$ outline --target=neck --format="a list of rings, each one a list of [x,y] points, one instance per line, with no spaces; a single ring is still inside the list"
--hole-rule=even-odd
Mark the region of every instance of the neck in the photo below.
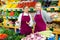
[[[42,9],[38,10],[36,11],[42,11],[40,10]]]
[[[42,10],[37,10],[37,12],[40,12]]]
[[[27,14],[29,12],[23,12]]]

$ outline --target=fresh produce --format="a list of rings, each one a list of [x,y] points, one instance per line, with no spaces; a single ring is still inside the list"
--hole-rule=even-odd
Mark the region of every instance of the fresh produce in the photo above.
[[[3,27],[1,28],[0,29],[0,34],[4,34],[4,33],[6,29]]]
[[[6,34],[0,34],[0,39],[4,39],[8,37],[8,35]]]
[[[19,15],[18,11],[16,9],[15,12],[14,16],[18,17]]]
[[[6,8],[17,8],[17,4],[14,3],[10,3],[6,5]]]
[[[22,9],[18,10],[21,12],[18,13],[22,13],[24,11]]]
[[[0,23],[4,22],[3,21],[3,17],[1,15],[0,17]]]
[[[9,10],[7,8],[6,12],[6,16],[9,16]]]
[[[1,28],[0,29],[0,38],[6,40],[20,40],[26,36],[24,35],[20,35],[20,33],[16,33],[12,30],[8,29],[6,29],[3,27]]]
[[[9,36],[4,40],[20,40],[26,36],[22,35],[15,35],[17,34]]]
[[[10,16],[14,16],[14,12],[12,10],[10,13]]]
[[[56,23],[48,24],[50,26],[48,26],[51,31],[53,31],[54,27],[56,30],[56,28],[60,28],[60,25],[57,21]]]
[[[20,0],[15,0],[15,2],[18,2]]]
[[[10,8],[16,8],[17,6],[17,4],[12,4],[14,5]]]
[[[17,8],[23,8],[24,6],[25,5],[29,7],[34,7],[36,3],[37,2],[21,2],[23,3],[18,3]]]
[[[10,2],[14,2],[14,0],[7,0]]]
[[[7,3],[6,8],[11,8],[13,5],[11,3]]]
[[[38,33],[46,37],[50,37],[52,33],[52,31],[43,31]]]
[[[34,9],[32,8],[30,8],[30,12],[34,12]]]
[[[46,37],[42,36],[44,35],[39,35],[39,33],[33,33],[35,34],[31,34],[26,37],[20,40],[46,40]]]
[[[0,23],[4,22],[3,21],[3,10],[0,10]]]

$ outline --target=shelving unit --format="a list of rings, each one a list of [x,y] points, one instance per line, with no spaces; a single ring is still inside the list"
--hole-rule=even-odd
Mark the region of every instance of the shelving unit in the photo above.
[[[15,33],[18,28],[19,30],[19,27],[17,26],[13,26],[13,24],[8,25],[10,26],[7,25],[7,20],[9,23],[8,19],[16,19],[19,17],[16,18],[16,16],[9,16],[11,15],[7,16],[6,15],[6,13],[10,14],[9,13],[5,11],[8,10],[10,12],[12,9],[14,13],[16,9],[18,11],[20,12],[21,11],[22,13],[23,9],[21,8],[9,8],[7,9],[3,10],[5,9],[0,9],[4,11],[5,15],[5,16],[3,16],[4,21],[1,23],[0,22],[0,26],[4,26],[5,28],[9,29],[10,28],[14,29]],[[32,8],[28,11],[31,12],[35,11],[36,10]],[[7,19],[7,17],[8,17],[8,18]],[[2,24],[3,22],[3,25]]]
[[[58,35],[60,35],[60,29],[54,29],[53,34],[57,35],[56,36],[55,38],[57,39],[54,40],[58,40]]]
[[[20,29],[18,28],[20,27],[11,25],[7,26],[6,22],[7,24],[6,20],[7,22],[6,17],[2,17],[4,18],[3,26],[1,22],[0,25],[1,26],[2,26],[9,29],[10,28],[14,29],[15,33],[17,29]]]

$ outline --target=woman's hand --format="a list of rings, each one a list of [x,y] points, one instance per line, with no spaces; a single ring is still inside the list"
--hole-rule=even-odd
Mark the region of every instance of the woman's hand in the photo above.
[[[57,14],[53,14],[49,17],[54,18],[54,16]]]
[[[25,22],[29,25],[31,23],[27,22]]]

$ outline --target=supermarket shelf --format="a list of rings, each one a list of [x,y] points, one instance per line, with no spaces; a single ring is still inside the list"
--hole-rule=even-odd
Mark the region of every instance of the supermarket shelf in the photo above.
[[[0,23],[0,26],[3,26],[7,28],[14,28],[19,29],[19,27],[17,26],[8,26],[5,24],[2,25],[2,23]]]
[[[54,29],[53,33],[56,34],[54,33],[59,34],[60,34],[60,29],[56,28],[58,29]]]
[[[47,7],[49,8],[44,8],[44,10],[51,12],[60,11],[60,7]]]
[[[24,10],[22,9],[24,8],[5,8],[7,9],[0,8],[0,10],[2,10],[6,11],[7,10],[12,11],[10,10],[16,11],[14,10],[20,11],[20,9]]]
[[[10,28],[14,29],[15,33],[18,28],[19,30],[19,27],[15,26],[16,27],[12,26],[1,25],[0,23],[0,27],[2,27],[2,26],[8,29]]]
[[[58,19],[53,20],[53,22],[60,22],[60,18],[56,18]]]
[[[19,27],[9,26],[0,25],[0,27],[3,26],[6,28],[11,28],[16,29],[14,28],[19,29]]]
[[[56,9],[54,10],[59,10],[59,7],[51,7],[47,8],[48,11],[52,8]]]
[[[7,26],[4,27],[9,28],[14,28],[19,29],[19,27],[15,27],[11,26],[13,27]]]

